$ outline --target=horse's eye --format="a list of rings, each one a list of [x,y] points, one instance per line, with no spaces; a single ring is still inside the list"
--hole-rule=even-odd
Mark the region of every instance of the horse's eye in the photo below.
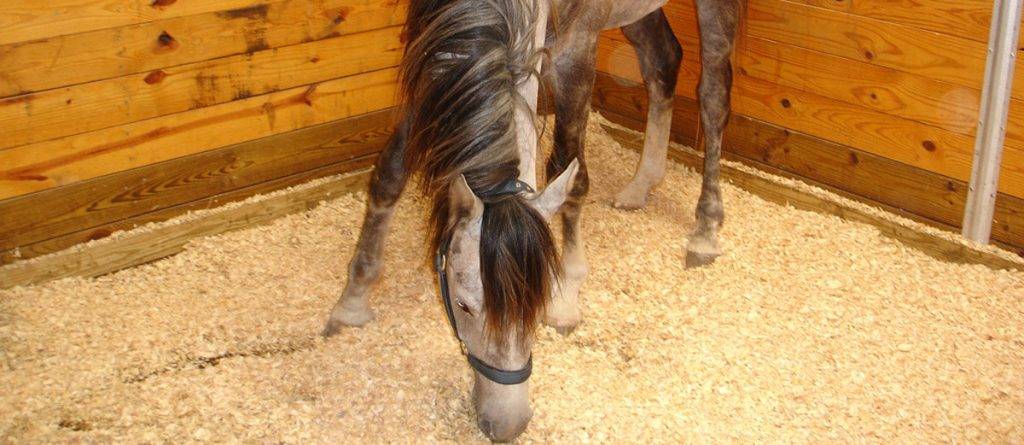
[[[459,308],[464,312],[468,314],[472,315],[469,309],[465,303],[460,300],[456,300],[456,303]]]

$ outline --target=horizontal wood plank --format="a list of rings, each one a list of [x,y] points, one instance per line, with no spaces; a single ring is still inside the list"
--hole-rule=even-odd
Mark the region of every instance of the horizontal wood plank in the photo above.
[[[263,199],[228,208],[216,209],[199,217],[177,223],[173,222],[145,230],[132,231],[113,239],[109,239],[29,260],[0,267],[0,288],[34,284],[66,277],[94,277],[167,257],[182,251],[190,240],[265,224],[285,215],[305,211],[316,207],[323,201],[365,188],[369,175],[369,170],[366,169]]]
[[[987,51],[986,43],[879,20],[782,0],[751,0],[745,25],[746,35],[814,50],[911,73],[976,89],[981,89]],[[1014,80],[1013,98],[1024,98],[1024,80]],[[1022,62],[1017,60],[1018,68]]]
[[[109,28],[120,27],[171,18],[218,11],[259,7],[279,0],[209,0],[197,1],[153,0],[147,1],[129,0],[12,0],[0,2],[0,45]]]
[[[849,13],[855,15],[903,25],[987,43],[993,4],[992,0],[794,0],[800,3]]]
[[[34,256],[40,249],[29,249],[28,245],[66,234],[86,231],[85,240],[100,238],[110,233],[109,224],[151,212],[172,207],[329,165],[342,163],[377,153],[391,133],[391,110],[386,110],[319,125],[121,172],[0,202],[0,251],[18,248],[23,256]]]
[[[399,38],[401,28],[397,26],[242,55],[233,56],[83,84],[0,100],[0,149],[44,141],[124,124],[337,78],[396,66],[400,60],[403,46]]]
[[[314,2],[302,0],[289,0],[263,6],[174,18],[125,27],[108,29],[0,46],[0,97],[20,95],[54,88],[149,71],[226,56],[253,52],[397,25],[405,22],[405,2],[397,3],[392,0],[325,0]]]
[[[936,80],[886,67],[863,62],[750,36],[744,41],[743,51],[737,55],[737,69],[740,73],[769,82],[812,93],[956,132],[969,135],[974,133],[980,97],[979,90]]]
[[[972,137],[921,124],[915,121],[878,112],[802,91],[767,82],[740,74],[736,79],[733,92],[733,111],[780,126],[856,148],[923,169],[961,180],[969,180],[974,141]],[[1024,198],[1024,150],[1008,146],[1005,151],[999,191]]]
[[[214,149],[339,119],[389,108],[393,105],[396,97],[397,69],[388,69],[358,75],[161,117],[127,125],[0,151],[0,198],[9,198]]]

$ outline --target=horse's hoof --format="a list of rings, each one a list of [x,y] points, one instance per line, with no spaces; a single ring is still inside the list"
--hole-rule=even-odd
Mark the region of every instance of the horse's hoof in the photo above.
[[[624,210],[638,210],[644,208],[647,203],[647,192],[636,192],[627,187],[628,188],[622,190],[613,201],[613,207]]]
[[[570,325],[572,326],[555,327],[553,328],[557,331],[556,332],[563,336],[567,336],[574,332],[578,325]]]
[[[701,267],[710,265],[714,263],[719,254],[700,253],[687,250],[685,260],[685,265],[687,269]]]
[[[329,319],[322,331],[320,336],[327,338],[331,337],[339,333],[344,325],[337,321]]]
[[[330,337],[337,334],[344,327],[360,327],[364,326],[374,319],[374,314],[371,309],[353,310],[342,308],[338,308],[332,312],[330,317],[321,334],[323,337]]]

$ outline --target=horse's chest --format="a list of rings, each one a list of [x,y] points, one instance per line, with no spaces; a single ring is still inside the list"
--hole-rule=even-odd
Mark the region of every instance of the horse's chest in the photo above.
[[[608,20],[602,28],[607,29],[616,28],[631,24],[637,21],[666,4],[668,0],[635,0],[631,1],[613,0],[607,1],[611,6],[609,13]]]
[[[589,22],[579,27],[598,30],[618,28],[635,22],[666,4],[668,0],[551,0],[551,4],[555,9],[565,11],[575,11],[579,13],[578,19]]]

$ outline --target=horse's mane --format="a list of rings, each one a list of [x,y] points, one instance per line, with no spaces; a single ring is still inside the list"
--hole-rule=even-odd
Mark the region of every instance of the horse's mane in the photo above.
[[[413,0],[404,33],[409,41],[401,67],[403,117],[409,135],[405,158],[409,171],[420,170],[422,190],[432,199],[430,240],[433,253],[451,234],[449,190],[458,175],[464,175],[472,191],[484,201],[480,256],[487,328],[497,342],[503,343],[509,336],[531,333],[550,293],[553,281],[561,274],[551,232],[543,218],[519,195],[494,196],[501,184],[520,175],[515,112],[528,104],[515,88],[535,73],[538,52],[534,47],[534,30],[537,20],[536,0]]]

